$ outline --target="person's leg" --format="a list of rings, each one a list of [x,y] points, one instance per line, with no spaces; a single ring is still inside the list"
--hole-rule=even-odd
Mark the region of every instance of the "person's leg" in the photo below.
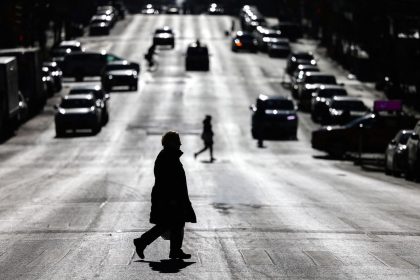
[[[207,150],[208,148],[207,144],[206,146],[205,144],[204,148],[194,154],[194,157],[196,157],[200,154]]]
[[[184,229],[185,223],[181,223],[181,224],[174,225],[171,229],[170,247],[170,251],[169,258],[174,259],[187,259],[191,258],[191,254],[187,254],[183,252],[182,247],[183,240],[184,234]]]
[[[136,251],[139,257],[143,259],[144,258],[144,254],[143,252],[146,247],[154,241],[165,232],[168,230],[169,226],[161,224],[157,225],[156,225],[142,235],[141,236],[140,238],[134,239],[134,244],[136,248]]]
[[[210,155],[210,160],[212,161],[216,159],[213,157],[213,144],[211,144],[209,145]]]

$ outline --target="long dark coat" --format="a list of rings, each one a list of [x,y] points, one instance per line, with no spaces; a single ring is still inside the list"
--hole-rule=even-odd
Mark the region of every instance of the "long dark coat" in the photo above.
[[[157,157],[154,168],[155,184],[152,190],[152,196],[151,200],[152,204],[150,216],[150,222],[154,224],[168,224],[189,222],[196,223],[196,216],[189,199],[186,178],[184,170],[179,158],[183,153],[179,150],[167,148],[164,148]]]

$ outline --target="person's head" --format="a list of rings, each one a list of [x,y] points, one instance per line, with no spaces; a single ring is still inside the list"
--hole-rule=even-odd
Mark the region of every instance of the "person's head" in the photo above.
[[[206,115],[205,118],[206,121],[211,121],[212,118],[211,115]]]
[[[175,131],[168,131],[162,136],[162,140],[161,141],[164,148],[168,148],[179,149],[182,144],[181,143],[179,134]]]

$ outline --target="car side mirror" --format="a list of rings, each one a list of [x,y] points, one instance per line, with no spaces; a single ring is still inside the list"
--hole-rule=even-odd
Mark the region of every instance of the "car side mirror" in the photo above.
[[[344,88],[345,84],[343,83],[338,83],[339,86],[343,86]]]
[[[420,139],[419,135],[415,133],[413,133],[413,135],[412,133],[410,137],[412,140],[416,140],[416,141]]]
[[[391,140],[390,144],[393,145],[397,145],[397,141],[394,139],[392,140]]]
[[[59,108],[58,104],[56,104],[53,106],[55,110],[58,110]]]
[[[249,108],[251,111],[255,112],[256,110],[256,106],[254,105],[250,105]]]
[[[105,100],[109,100],[110,98],[110,94],[105,94]]]

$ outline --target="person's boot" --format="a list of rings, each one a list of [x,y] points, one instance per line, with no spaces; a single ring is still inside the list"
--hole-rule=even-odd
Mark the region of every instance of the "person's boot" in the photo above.
[[[144,254],[144,250],[147,246],[147,244],[143,243],[145,242],[140,239],[142,238],[136,238],[138,239],[134,239],[133,242],[136,248],[136,252],[141,259],[143,259],[145,258]]]
[[[187,254],[182,251],[182,249],[181,249],[174,251],[170,251],[169,258],[172,259],[189,259],[191,258],[191,254]]]

